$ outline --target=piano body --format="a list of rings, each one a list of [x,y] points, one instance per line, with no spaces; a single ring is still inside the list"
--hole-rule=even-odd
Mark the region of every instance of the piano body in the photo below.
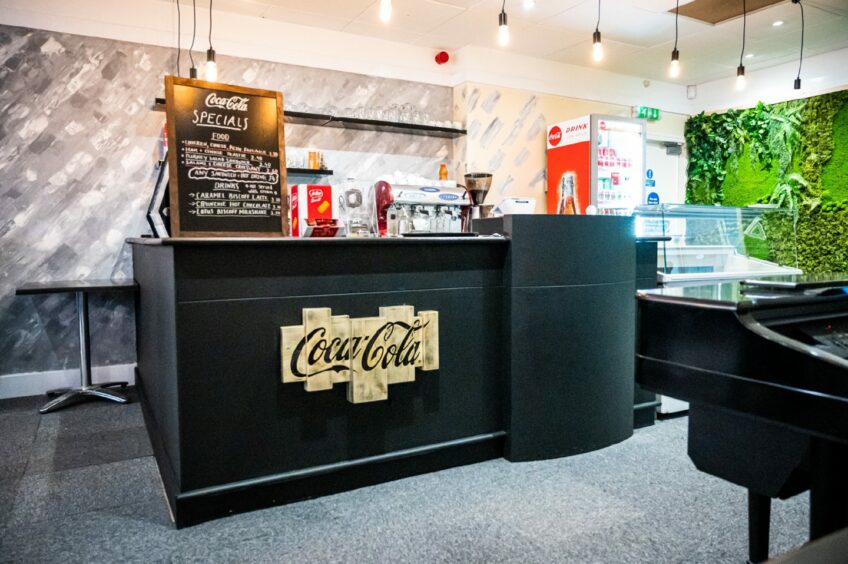
[[[643,388],[690,402],[688,454],[699,469],[749,489],[749,558],[756,562],[767,558],[770,498],[786,498],[810,489],[810,540],[848,526],[848,278],[787,276],[770,279],[728,282],[640,291],[636,297],[638,314],[636,380]]]

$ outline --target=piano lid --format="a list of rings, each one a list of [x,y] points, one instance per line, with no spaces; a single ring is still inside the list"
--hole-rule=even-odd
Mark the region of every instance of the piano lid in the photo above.
[[[827,275],[796,275],[769,277],[761,279],[740,281],[730,281],[682,286],[665,287],[638,291],[637,298],[642,299],[673,302],[701,307],[740,310],[749,310],[767,307],[807,303],[828,299],[848,299],[848,274],[829,274]]]

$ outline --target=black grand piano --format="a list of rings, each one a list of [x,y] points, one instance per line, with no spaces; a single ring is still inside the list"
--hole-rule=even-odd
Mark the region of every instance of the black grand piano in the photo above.
[[[768,558],[768,535],[771,498],[785,498],[810,490],[810,540],[816,539],[848,526],[848,276],[788,277],[639,291],[636,380],[644,388],[690,402],[688,454],[699,469],[749,489],[749,559],[755,562]]]

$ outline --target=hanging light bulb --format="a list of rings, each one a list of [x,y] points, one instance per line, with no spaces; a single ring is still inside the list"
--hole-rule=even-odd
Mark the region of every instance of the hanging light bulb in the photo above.
[[[523,0],[523,6],[525,10],[529,10],[534,8],[536,4],[536,0]]]
[[[604,54],[603,48],[601,40],[601,33],[596,30],[593,34],[593,41],[592,56],[594,61],[599,62],[603,60]]]
[[[677,0],[675,12],[675,42],[671,57],[671,61],[669,71],[669,76],[672,78],[678,78],[680,74],[679,52],[677,48],[679,34],[678,33],[679,0]]]
[[[737,76],[735,84],[736,90],[740,91],[746,89],[746,82],[745,69],[744,65],[739,65],[737,69]]]
[[[672,57],[669,69],[669,76],[672,78],[678,78],[681,72],[679,60],[679,52],[676,48],[672,52]]]
[[[215,51],[212,45],[212,0],[209,0],[209,47],[207,51],[207,60],[205,70],[205,77],[208,82],[217,82],[218,74],[217,64],[215,58]]]
[[[739,65],[737,69],[737,76],[735,84],[736,90],[740,91],[746,88],[745,68],[743,63],[743,59],[745,50],[746,34],[746,23],[747,17],[746,0],[743,0],[743,25],[742,48],[740,55]]]
[[[218,76],[218,72],[217,65],[215,59],[215,53],[214,49],[210,48],[207,51],[207,60],[205,70],[205,76],[207,81],[213,82],[217,82]]]
[[[507,15],[503,8],[499,15],[498,38],[498,42],[501,47],[505,47],[509,44],[510,38],[509,30],[507,20]],[[504,4],[505,7],[505,1]]]
[[[379,16],[380,20],[384,22],[388,22],[391,18],[392,12],[392,0],[380,0],[379,11]]]
[[[603,60],[604,54],[601,39],[601,34],[599,30],[600,17],[601,13],[601,1],[598,0],[598,17],[595,30],[593,34],[593,38],[592,57],[595,62],[599,62]]]

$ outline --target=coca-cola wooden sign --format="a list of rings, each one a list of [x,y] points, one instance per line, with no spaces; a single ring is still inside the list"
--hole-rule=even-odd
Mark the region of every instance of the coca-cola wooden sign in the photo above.
[[[282,93],[168,76],[165,81],[168,145],[171,236],[282,236],[285,230],[286,180]]]
[[[416,369],[430,371],[439,369],[439,342],[438,311],[422,311],[415,315],[413,306],[404,306],[381,307],[377,317],[354,318],[344,315],[333,316],[330,308],[312,308],[303,310],[303,325],[281,327],[282,383],[302,382],[307,392],[312,392],[332,389],[335,383],[348,383],[347,396],[351,403],[362,403],[388,399],[388,385],[415,381]]]

